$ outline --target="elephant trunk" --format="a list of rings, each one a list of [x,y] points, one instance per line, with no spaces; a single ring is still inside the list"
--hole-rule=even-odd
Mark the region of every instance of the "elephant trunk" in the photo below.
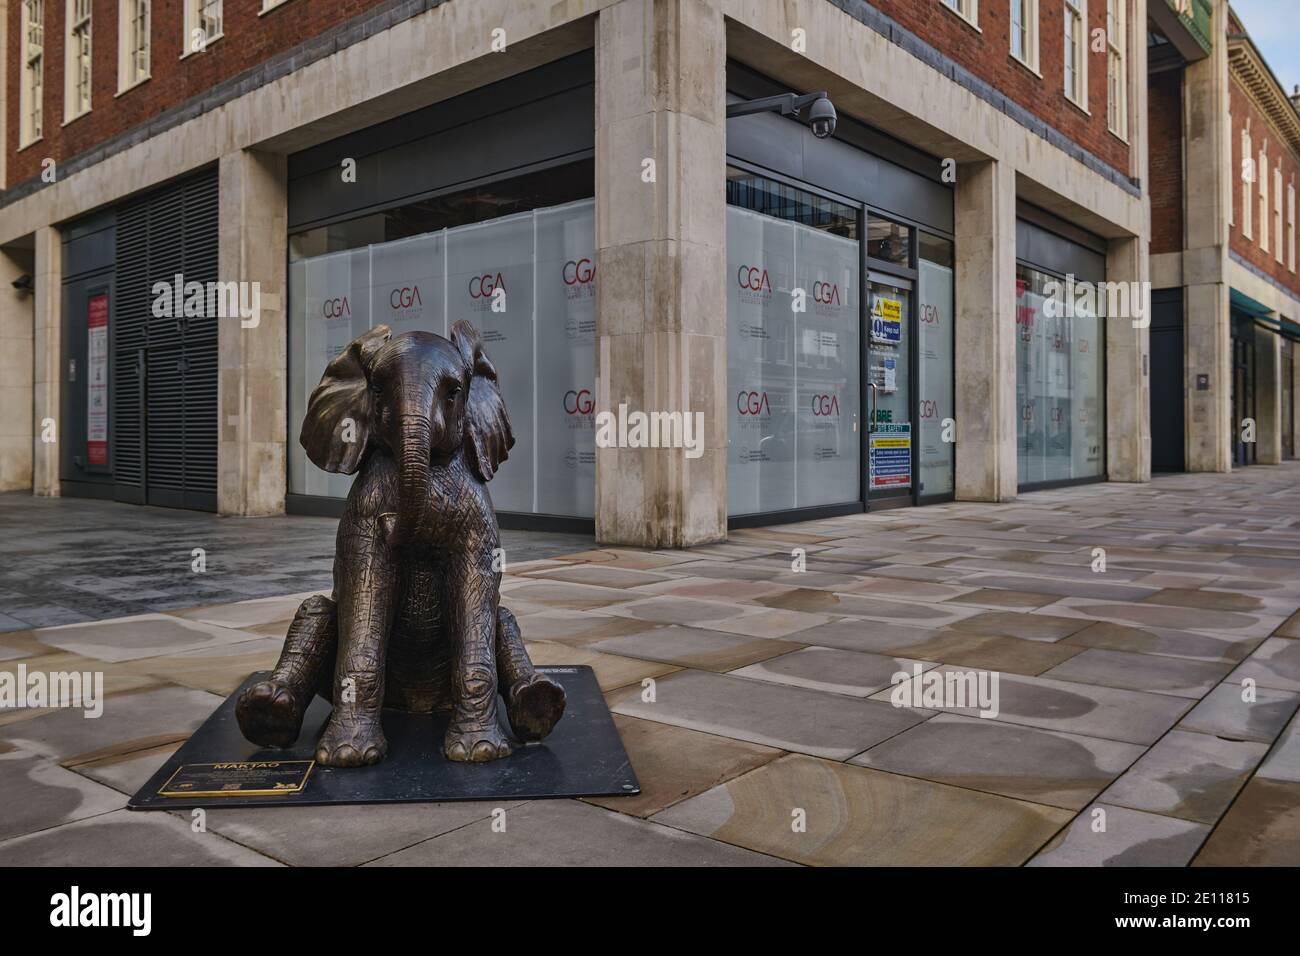
[[[389,542],[396,546],[408,544],[423,524],[430,496],[431,433],[429,416],[423,413],[406,413],[400,419],[400,430],[398,458],[398,496],[399,508],[395,527]]]

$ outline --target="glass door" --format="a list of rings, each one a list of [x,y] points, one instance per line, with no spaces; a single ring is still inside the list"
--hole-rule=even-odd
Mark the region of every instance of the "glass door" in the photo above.
[[[913,287],[911,281],[872,272],[866,285],[867,333],[865,337],[866,397],[867,412],[866,449],[867,470],[866,495],[869,502],[910,503],[914,485],[913,473],[912,370],[911,314]]]

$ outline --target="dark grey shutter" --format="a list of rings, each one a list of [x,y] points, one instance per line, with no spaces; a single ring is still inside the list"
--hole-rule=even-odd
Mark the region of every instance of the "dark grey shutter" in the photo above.
[[[216,317],[153,316],[155,283],[173,287],[179,274],[185,283],[207,284],[218,279],[218,183],[215,169],[160,188],[119,207],[117,243],[118,310],[114,347],[115,369],[113,441],[117,498],[167,506],[215,510],[217,455],[217,321]]]

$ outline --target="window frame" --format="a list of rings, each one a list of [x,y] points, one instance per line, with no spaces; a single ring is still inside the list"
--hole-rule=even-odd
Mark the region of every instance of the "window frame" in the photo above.
[[[1009,0],[1010,55],[1013,60],[1024,66],[1041,78],[1040,65],[1040,9],[1039,0]],[[1023,55],[1016,53],[1016,41],[1022,39],[1025,47]],[[1023,18],[1018,32],[1016,29],[1015,14],[1018,10]]]
[[[1268,197],[1269,193],[1267,145],[1267,139],[1261,144],[1256,167],[1256,175],[1259,185],[1258,195],[1259,199],[1259,246],[1266,253],[1270,251],[1270,230],[1269,226],[1270,212]]]
[[[1274,164],[1273,195],[1273,238],[1275,245],[1274,254],[1276,262],[1280,264],[1285,264],[1283,201],[1283,181],[1281,167],[1281,162]]]
[[[1288,184],[1287,193],[1288,237],[1288,269],[1293,273],[1297,272],[1296,253],[1296,204],[1296,188],[1294,180]]]
[[[23,149],[42,139],[44,130],[44,77],[45,53],[46,0],[21,0],[20,19],[20,40],[22,51],[20,85],[19,150]],[[40,22],[35,27],[31,15],[34,9],[39,12]],[[39,40],[35,45],[32,41],[33,29],[39,32]]]
[[[119,0],[118,87],[118,96],[151,78],[151,39],[152,17],[151,0]],[[136,13],[143,11],[142,47],[135,47],[135,29],[137,22]],[[142,54],[143,70],[137,71]]]
[[[204,52],[214,43],[224,37],[224,0],[184,0],[182,24],[182,51],[179,59]],[[196,30],[202,29],[203,15],[211,4],[216,4],[218,29],[214,34],[210,35],[204,29],[204,40],[202,46],[195,49],[193,35]]]
[[[939,4],[955,15],[972,28],[979,30],[979,0],[939,0]],[[280,4],[288,0],[278,0]]]
[[[93,37],[92,33],[93,3],[89,0],[65,0],[64,91],[64,126],[90,112],[93,105]]]
[[[1242,182],[1243,198],[1242,206],[1243,210],[1242,232],[1245,237],[1253,240],[1254,204],[1254,180],[1256,176],[1253,140],[1247,123],[1242,132],[1242,159],[1240,177]]]
[[[1111,133],[1127,143],[1129,128],[1129,86],[1127,53],[1129,12],[1127,0],[1107,0],[1107,94],[1108,128]]]
[[[1078,31],[1071,48],[1069,33],[1063,35],[1063,87],[1066,100],[1090,116],[1088,102],[1088,62],[1089,52],[1088,7],[1087,0],[1063,0],[1063,23],[1067,31],[1073,23],[1077,25]],[[1074,74],[1077,85],[1077,97],[1070,83],[1070,72],[1071,58],[1075,66]]]

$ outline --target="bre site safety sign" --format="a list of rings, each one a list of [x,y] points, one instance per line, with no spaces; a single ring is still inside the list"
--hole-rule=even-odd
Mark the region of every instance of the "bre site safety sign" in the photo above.
[[[869,481],[871,489],[908,488],[911,484],[911,423],[878,423],[869,440]]]

